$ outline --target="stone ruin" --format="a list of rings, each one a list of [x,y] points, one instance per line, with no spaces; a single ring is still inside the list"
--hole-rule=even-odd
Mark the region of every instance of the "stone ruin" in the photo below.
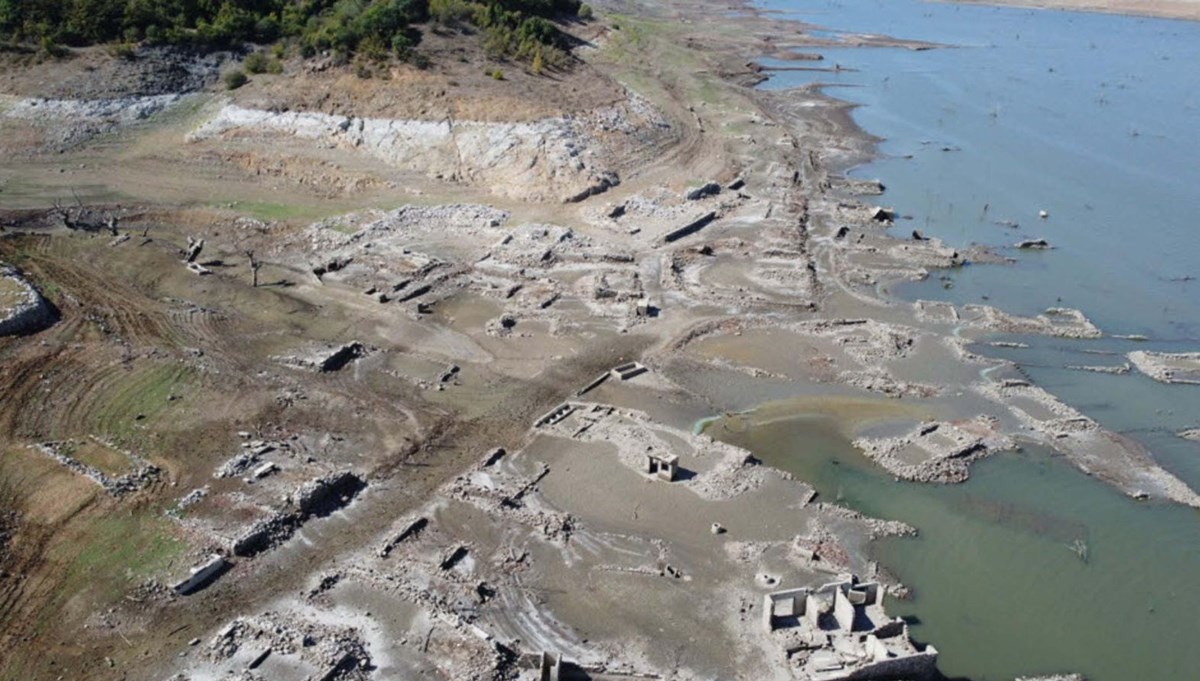
[[[278,360],[285,364],[293,367],[327,373],[339,371],[351,363],[369,354],[370,349],[360,342],[354,341],[338,346],[325,346],[313,348],[299,353],[279,357]]]
[[[649,451],[646,456],[647,462],[647,474],[658,477],[660,479],[669,482],[673,482],[679,474],[679,459],[678,455],[667,453],[660,453],[656,451]]]
[[[234,555],[241,557],[251,557],[262,553],[287,540],[306,522],[314,517],[324,517],[348,504],[368,483],[351,471],[340,471],[316,478],[300,485],[287,499],[287,507],[255,523],[230,542],[230,549]]]
[[[0,337],[30,334],[47,328],[57,322],[57,313],[51,304],[43,298],[41,294],[12,267],[0,262]]]
[[[161,472],[159,468],[134,453],[122,450],[93,436],[94,445],[110,450],[128,460],[130,472],[120,475],[111,475],[72,456],[78,447],[88,443],[71,440],[41,443],[32,447],[71,470],[90,479],[103,488],[108,494],[119,498],[140,490],[158,480]]]
[[[638,362],[630,362],[614,367],[611,371],[612,376],[621,380],[626,381],[649,371],[649,369]]]
[[[764,629],[780,645],[792,668],[803,677],[828,681],[859,681],[902,678],[914,681],[939,678],[936,667],[937,650],[931,646],[920,647],[910,639],[906,622],[900,618],[890,619],[883,608],[884,588],[876,582],[860,582],[852,575],[817,588],[800,588],[774,592],[764,595],[762,619]]]
[[[307,678],[316,681],[348,681],[369,679],[374,668],[362,631],[354,627],[321,622],[297,613],[268,612],[257,616],[237,618],[224,627],[201,649],[196,670],[176,675],[172,680],[212,678],[244,678],[233,675],[254,672],[249,678]]]

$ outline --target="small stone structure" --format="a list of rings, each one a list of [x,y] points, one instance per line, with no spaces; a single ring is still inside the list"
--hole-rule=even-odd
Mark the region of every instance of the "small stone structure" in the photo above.
[[[82,462],[72,454],[82,441],[69,440],[58,442],[48,442],[32,446],[36,450],[57,461],[69,469],[92,480],[112,496],[120,498],[146,487],[159,479],[160,469],[134,453],[120,449],[96,437],[91,437],[97,446],[103,447],[128,459],[131,468],[130,472],[117,476],[108,474],[96,467]]]
[[[389,540],[379,549],[378,554],[381,558],[386,558],[397,546],[406,541],[419,535],[429,524],[428,518],[424,517],[419,517],[414,520],[406,524],[402,530],[395,536]]]
[[[252,473],[252,479],[261,479],[276,471],[278,467],[274,462],[267,462],[256,468]]]
[[[611,370],[611,375],[623,381],[629,380],[633,378],[649,371],[647,367],[637,362],[630,362],[617,366]]]
[[[685,198],[690,201],[695,201],[719,194],[722,189],[721,185],[715,182],[710,181],[696,187],[689,189],[685,195]]]
[[[637,300],[635,306],[635,314],[639,317],[648,317],[653,316],[656,312],[657,308],[651,299],[644,297]]]
[[[291,538],[302,525],[315,517],[324,517],[344,507],[360,492],[367,487],[367,481],[351,471],[340,471],[315,478],[298,486],[285,500],[285,508],[257,521],[240,534],[229,541],[229,550],[237,557],[252,557],[269,550]]]
[[[578,407],[574,404],[570,403],[563,403],[550,412],[544,415],[535,422],[535,427],[541,427],[550,425],[554,425],[571,415]]]
[[[678,228],[667,233],[663,238],[663,243],[670,243],[699,232],[708,225],[718,218],[716,211],[710,211]]]
[[[322,373],[329,373],[339,371],[351,363],[366,356],[372,350],[357,340],[339,346],[322,346],[312,347],[295,354],[278,357],[277,359],[285,364],[298,368],[312,370]]]
[[[647,462],[647,474],[654,475],[661,479],[670,482],[675,480],[678,474],[679,469],[678,465],[679,457],[675,454],[652,452],[647,452],[646,458]]]

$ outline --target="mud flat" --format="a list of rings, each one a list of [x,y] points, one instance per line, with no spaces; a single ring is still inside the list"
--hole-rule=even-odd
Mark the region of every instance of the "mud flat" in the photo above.
[[[597,678],[707,678],[755,665],[770,679],[810,678],[813,668],[842,672],[840,678],[867,678],[901,666],[932,675],[937,652],[910,641],[904,621],[888,617],[884,608],[889,584],[842,575],[873,570],[854,546],[870,537],[912,533],[912,529],[812,501],[812,489],[787,475],[758,464],[744,450],[662,425],[642,413],[594,402],[580,402],[552,424],[536,428],[521,450],[490,452],[354,555],[342,557],[299,594],[225,624],[186,661],[176,679],[200,678],[244,665],[271,651],[262,664],[290,670],[354,659],[341,678],[365,678],[425,670],[469,678],[536,678],[545,656]],[[631,637],[629,618],[656,635]],[[315,640],[300,647],[289,640],[294,629]],[[787,508],[790,519],[765,522],[775,508]],[[670,472],[649,469],[650,461],[677,463]],[[720,645],[697,648],[688,643],[699,635]],[[371,603],[368,617],[353,614],[360,603]],[[274,633],[262,634],[264,623],[274,623]],[[697,590],[712,595],[704,600],[691,597]]]

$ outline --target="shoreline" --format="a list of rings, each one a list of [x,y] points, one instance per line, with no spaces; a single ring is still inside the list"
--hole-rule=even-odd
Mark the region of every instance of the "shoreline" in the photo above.
[[[355,173],[393,204],[311,222],[169,212],[167,201],[128,223],[179,223],[133,250],[120,239],[81,239],[37,223],[1,247],[20,251],[22,237],[38,244],[31,271],[41,277],[104,263],[68,284],[158,270],[139,315],[180,322],[185,345],[169,357],[194,368],[209,399],[243,389],[270,406],[267,425],[221,412],[245,434],[216,431],[196,473],[164,465],[181,482],[175,524],[197,546],[170,569],[249,527],[264,545],[196,598],[156,597],[157,612],[111,612],[99,637],[123,665],[133,658],[112,632],[155,648],[163,672],[205,673],[250,662],[265,639],[277,658],[298,654],[305,665],[349,658],[388,673],[509,674],[540,652],[566,657],[595,672],[697,679],[761,667],[780,680],[792,677],[797,631],[761,630],[758,606],[784,588],[820,586],[847,572],[899,597],[908,591],[869,558],[872,538],[913,534],[913,528],[817,499],[811,485],[694,429],[752,409],[824,413],[880,468],[901,479],[950,484],[967,479],[969,463],[1031,440],[1064,455],[1074,467],[1130,495],[1200,506],[1200,496],[1127,442],[1020,376],[1013,362],[980,358],[969,345],[1001,331],[1083,339],[1101,333],[1079,312],[1064,309],[1024,318],[987,306],[913,302],[887,294],[890,285],[968,262],[1004,262],[992,253],[889,234],[894,215],[859,198],[869,187],[844,173],[875,158],[879,139],[856,125],[850,104],[813,87],[774,92],[742,87],[758,73],[745,61],[771,49],[804,49],[795,22],[733,16],[715,2],[664,6],[665,18],[627,17],[595,47],[598,74],[639,83],[612,107],[522,123],[472,122],[465,142],[450,123],[436,129],[436,146],[412,141],[433,126],[401,115],[277,114],[216,95],[187,125],[167,123],[152,133],[220,173],[210,185],[228,190],[230,169],[264,155],[318,153],[317,173],[301,175],[301,191],[339,190],[340,174]],[[361,471],[364,488],[327,517],[291,508],[294,489],[321,489],[345,467]],[[176,243],[206,235],[216,262],[183,268]],[[498,164],[486,137],[516,131],[530,151]],[[246,286],[246,253],[269,254],[264,289]],[[291,651],[298,630],[319,632],[320,661]],[[904,626],[888,623],[877,633],[920,662]],[[181,620],[204,645],[155,635]],[[295,166],[254,165],[253,177],[286,178]],[[154,330],[114,326],[153,348]],[[89,309],[67,297],[66,327]],[[852,579],[840,598],[868,598]],[[233,378],[257,366],[261,381]],[[713,46],[691,43],[712,30]],[[358,633],[338,640],[341,625]]]

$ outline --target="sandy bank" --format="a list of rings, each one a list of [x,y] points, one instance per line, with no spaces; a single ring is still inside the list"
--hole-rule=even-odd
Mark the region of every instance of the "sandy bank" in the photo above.
[[[1178,19],[1196,21],[1200,20],[1200,1],[1194,0],[1000,0],[955,0],[970,4],[986,4],[1045,9],[1055,9],[1096,12]]]

